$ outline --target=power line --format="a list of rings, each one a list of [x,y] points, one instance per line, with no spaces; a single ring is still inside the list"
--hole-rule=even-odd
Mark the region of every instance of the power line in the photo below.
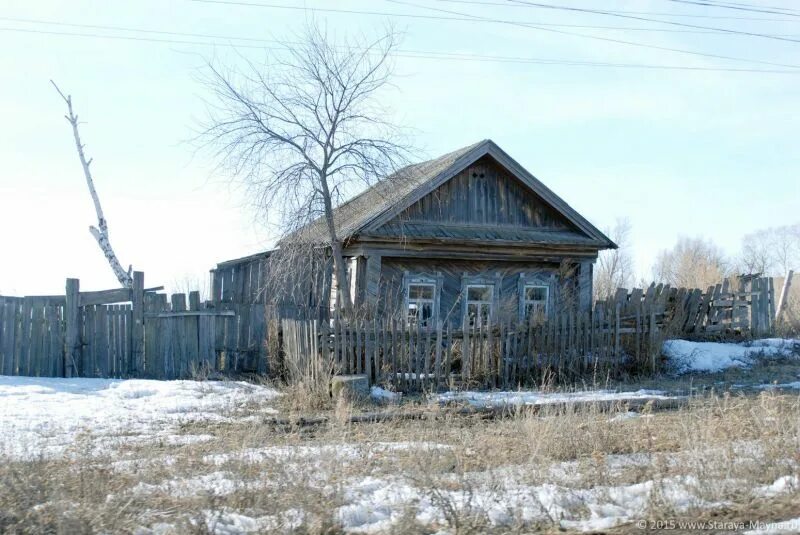
[[[773,14],[796,17],[800,16],[800,13],[774,10],[757,8],[755,7],[748,7],[733,5],[720,4],[712,1],[696,0],[667,0],[676,3],[702,6],[705,7],[712,7],[750,12]]]
[[[630,63],[597,62],[576,60],[515,56],[485,55],[417,50],[399,50],[393,54],[398,57],[434,60],[467,61],[565,66],[596,67],[656,70],[730,72],[735,73],[800,74],[800,70],[756,69],[744,68],[708,67]],[[234,40],[257,41],[276,44],[280,46],[273,46],[221,43],[220,42],[118,35],[56,31],[33,29],[0,27],[0,31],[76,37],[188,45],[215,46],[268,50],[285,50],[293,43],[280,42],[273,40],[218,35],[216,38]],[[125,31],[172,35],[205,37],[210,35],[115,27],[105,27],[97,25],[78,25],[73,26],[89,26],[99,28],[114,28]]]
[[[635,31],[647,31],[677,33],[706,34],[716,34],[721,33],[714,31],[686,30],[655,28],[649,28],[618,26],[587,25],[569,24],[538,23],[534,23],[545,26],[595,29],[624,30]],[[18,22],[27,23],[37,23],[78,27],[112,29],[120,29],[125,30],[125,28],[110,26],[103,26],[83,24],[72,24],[32,19],[8,17],[0,17],[0,21]],[[218,36],[206,34],[201,36],[208,37],[220,37]],[[172,32],[164,32],[167,33],[172,33],[176,35],[180,35],[180,33]],[[475,22],[470,19],[463,20],[469,22]],[[188,34],[191,35],[199,35],[197,34]]]
[[[523,0],[508,0],[518,4],[529,5],[533,7],[583,13],[598,14],[615,17],[676,26],[695,29],[710,30],[718,32],[778,40],[792,42],[800,42],[800,40],[787,37],[729,29],[725,28],[696,25],[687,23],[655,19],[633,15],[619,14],[607,11],[539,3]]]
[[[691,18],[723,19],[732,20],[745,20],[749,22],[755,21],[778,22],[789,22],[789,19],[765,18],[755,18],[748,16],[715,15],[661,12],[639,11],[617,10],[605,10],[611,13],[662,16],[672,17]],[[435,0],[441,2],[461,4],[496,6],[501,6],[517,8],[528,8],[533,6],[526,6],[522,4],[510,4],[505,1],[471,0]]]
[[[798,65],[788,64],[743,58],[718,54],[707,53],[683,49],[653,45],[619,39],[550,28],[545,28],[534,24],[509,21],[502,21],[494,19],[426,6],[398,0],[386,0],[388,1],[440,12],[470,17],[474,20],[486,22],[499,22],[520,27],[537,29],[549,32],[582,37],[592,39],[646,48],[697,56],[766,65],[777,67],[800,68]],[[233,0],[190,0],[197,2],[253,5],[258,6],[271,6],[266,4],[259,4]],[[314,11],[314,8],[307,8]]]

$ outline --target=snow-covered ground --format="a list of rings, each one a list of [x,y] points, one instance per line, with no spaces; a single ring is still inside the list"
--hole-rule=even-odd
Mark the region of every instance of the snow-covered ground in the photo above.
[[[600,390],[593,390],[569,392],[544,393],[533,390],[521,391],[503,391],[481,392],[472,391],[448,392],[436,395],[435,399],[441,403],[464,402],[476,407],[497,407],[523,405],[545,405],[587,402],[621,402],[637,400],[675,399],[662,391],[654,390],[620,391]]]
[[[187,521],[199,530],[225,535],[302,530],[315,512],[294,501],[269,510],[236,508],[236,493],[255,495],[281,491],[281,475],[298,479],[296,484],[316,491],[335,487],[336,496],[327,513],[347,533],[381,533],[412,525],[446,534],[451,512],[479,515],[500,532],[519,523],[553,525],[569,530],[602,530],[639,519],[655,498],[671,510],[677,512],[718,507],[724,502],[708,494],[708,483],[688,467],[708,450],[617,453],[535,466],[501,463],[494,467],[450,474],[450,469],[429,474],[423,469],[406,473],[413,463],[469,461],[474,443],[447,442],[429,428],[422,437],[412,428],[409,434],[370,435],[372,427],[344,427],[341,432],[307,440],[301,433],[288,437],[261,430],[257,441],[227,441],[214,426],[184,426],[204,422],[232,427],[242,423],[243,437],[260,424],[260,415],[275,413],[277,390],[244,382],[217,382],[27,378],[0,376],[0,459],[100,457],[116,478],[136,475],[131,484],[106,497],[116,503],[140,502],[165,496],[188,503],[223,504],[211,510],[204,507],[190,517],[172,516],[139,521],[138,535],[182,533]],[[748,367],[759,359],[797,355],[796,341],[766,340],[747,344],[725,344],[670,341],[664,348],[676,371],[719,371],[729,367]],[[479,407],[516,406],[675,399],[670,391],[633,389],[629,391],[593,390],[564,392],[520,391],[492,392],[448,392],[430,396],[428,403],[464,403]],[[753,499],[781,499],[800,488],[797,461],[755,483],[715,480],[714,487],[744,488]],[[648,428],[660,426],[659,414],[619,413],[599,416],[612,429]],[[753,462],[761,457],[762,444],[755,440],[730,448],[731,463]],[[377,402],[400,402],[404,396],[373,386],[370,396]],[[161,447],[116,458],[119,447],[157,442]],[[790,533],[797,519],[752,531],[757,534]],[[788,381],[761,388],[800,389],[800,382]],[[672,467],[663,476],[654,474],[653,465]],[[610,479],[586,479],[589,470]]]
[[[684,340],[670,340],[663,343],[662,352],[667,357],[671,369],[674,373],[705,372],[719,372],[729,368],[738,367],[742,368],[751,366],[759,359],[767,359],[784,358],[796,356],[800,347],[800,340],[782,339],[763,339],[750,342],[735,343],[696,342]]]
[[[272,399],[279,394],[274,389],[243,382],[218,382],[44,378],[0,376],[0,455],[21,459],[47,457],[61,454],[74,445],[80,434],[90,433],[93,439],[92,447],[101,449],[122,441],[136,442],[153,437],[174,444],[205,440],[204,436],[175,436],[175,430],[180,424],[195,421],[226,421],[239,407]]]

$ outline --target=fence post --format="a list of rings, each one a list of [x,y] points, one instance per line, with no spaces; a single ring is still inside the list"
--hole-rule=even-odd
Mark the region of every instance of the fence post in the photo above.
[[[132,305],[132,317],[129,374],[132,376],[140,376],[144,370],[144,273],[136,270],[133,274],[133,284],[131,297]]]
[[[82,353],[80,333],[79,284],[79,279],[66,278],[65,303],[65,309],[64,313],[66,326],[65,330],[64,373],[66,378],[76,377],[81,373],[78,364],[80,362]]]

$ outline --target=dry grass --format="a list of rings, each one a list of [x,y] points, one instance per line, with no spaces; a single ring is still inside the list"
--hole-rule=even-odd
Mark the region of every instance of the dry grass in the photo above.
[[[234,512],[250,517],[256,532],[339,533],[347,519],[347,505],[357,502],[361,483],[378,480],[380,489],[399,489],[390,508],[395,511],[386,533],[431,532],[441,528],[453,533],[520,532],[560,529],[561,518],[583,518],[590,514],[586,500],[577,500],[565,511],[557,511],[542,502],[542,486],[551,485],[572,492],[614,493],[612,488],[647,482],[653,484],[642,518],[688,518],[714,514],[719,518],[780,520],[786,517],[769,517],[770,506],[783,515],[800,515],[795,494],[763,497],[752,490],[800,470],[800,401],[797,396],[763,393],[757,396],[713,395],[696,399],[680,410],[616,418],[597,405],[545,408],[537,414],[522,410],[505,419],[455,416],[442,410],[428,419],[353,425],[345,417],[360,408],[344,403],[328,406],[329,424],[302,428],[269,425],[241,417],[231,423],[191,423],[180,430],[185,435],[211,435],[211,440],[174,445],[155,440],[130,440],[110,451],[91,451],[89,436],[77,442],[67,458],[21,462],[6,460],[0,464],[0,533],[116,533],[163,527],[162,533],[221,533]],[[676,509],[668,490],[682,484],[698,503],[723,505]],[[435,519],[419,515],[425,511],[436,510]],[[263,415],[259,407],[251,407],[252,415]],[[616,413],[627,415],[622,405]],[[414,492],[404,500],[402,492]]]

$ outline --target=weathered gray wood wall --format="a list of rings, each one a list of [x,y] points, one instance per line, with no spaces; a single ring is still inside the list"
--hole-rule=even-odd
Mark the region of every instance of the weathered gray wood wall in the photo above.
[[[485,157],[476,162],[429,194],[400,213],[397,220],[436,223],[455,223],[467,225],[479,225],[494,226],[498,225],[534,228],[567,229],[572,228],[566,219],[550,207],[491,158]]]
[[[461,326],[463,319],[462,291],[465,284],[484,282],[495,286],[495,303],[496,319],[503,321],[518,320],[518,309],[520,280],[546,285],[550,289],[551,311],[558,310],[561,303],[561,282],[558,278],[559,270],[558,264],[523,262],[503,262],[401,258],[382,258],[379,288],[378,312],[380,316],[402,317],[404,312],[405,287],[404,282],[405,277],[428,279],[437,283],[439,296],[438,319],[454,327]]]
[[[199,292],[190,292],[187,303],[185,294],[168,295],[144,290],[144,275],[136,271],[133,289],[118,289],[95,292],[81,292],[78,279],[68,279],[65,296],[0,297],[0,374],[59,377],[134,377],[164,379],[188,378],[209,373],[267,373],[265,307],[261,304],[216,306],[214,302],[200,302]]]
[[[318,249],[308,249],[281,256],[281,252],[269,252],[220,263],[211,272],[211,293],[210,300],[215,308],[234,311],[246,321],[249,309],[254,305],[265,306],[278,317],[295,317],[299,314],[306,316],[312,309],[326,316],[329,306],[331,275],[331,262],[328,255]],[[252,329],[262,329],[263,325],[252,325]]]

